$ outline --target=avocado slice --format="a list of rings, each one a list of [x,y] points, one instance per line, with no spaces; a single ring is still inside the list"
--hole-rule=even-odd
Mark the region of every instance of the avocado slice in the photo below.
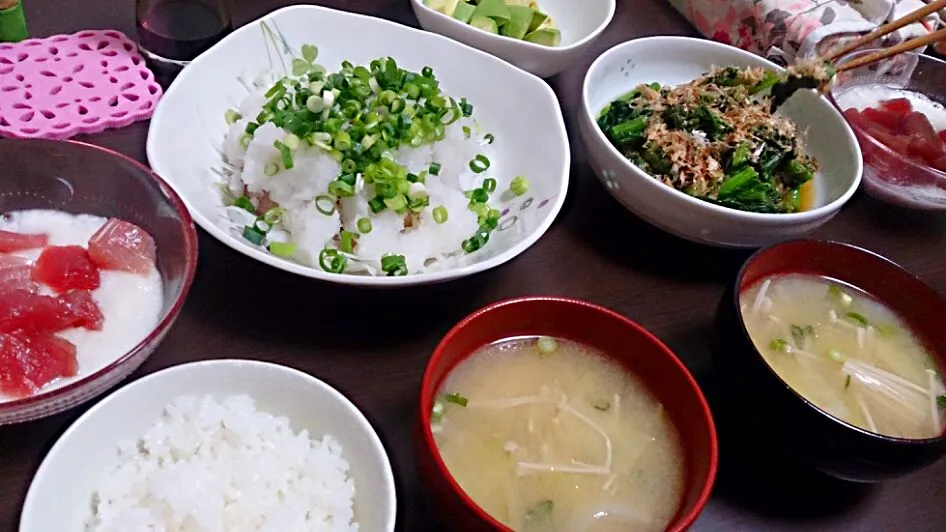
[[[497,22],[492,18],[474,14],[470,19],[469,23],[472,27],[498,35],[499,29]]]
[[[525,35],[523,40],[537,44],[548,46],[559,46],[561,39],[561,35],[559,30],[550,28],[541,28]]]
[[[452,12],[452,17],[457,20],[464,23],[469,23],[477,7],[464,1],[459,1]]]
[[[503,25],[500,33],[505,36],[521,40],[527,33],[533,17],[534,12],[530,7],[514,5],[509,7],[510,15],[510,19]]]
[[[474,12],[474,16],[493,18],[497,25],[510,19],[510,11],[504,0],[480,0]]]
[[[529,27],[527,31],[531,33],[539,29],[549,18],[547,14],[539,10],[535,10],[534,14]]]

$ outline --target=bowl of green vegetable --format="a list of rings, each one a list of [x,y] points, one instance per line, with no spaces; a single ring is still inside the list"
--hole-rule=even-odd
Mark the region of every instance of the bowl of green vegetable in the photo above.
[[[706,40],[681,37],[652,37],[625,42],[604,53],[591,66],[584,81],[580,133],[594,170],[611,194],[633,213],[660,229],[692,241],[721,247],[754,248],[805,235],[831,220],[859,187],[863,160],[856,139],[840,113],[819,93],[806,87],[826,85],[833,76],[833,70],[819,61],[804,61],[785,69],[741,49]]]
[[[578,2],[571,0],[411,0],[414,11],[421,25],[425,30],[437,33],[497,56],[522,69],[541,77],[550,77],[564,70],[574,63],[609,24],[615,14],[616,0],[585,0]]]

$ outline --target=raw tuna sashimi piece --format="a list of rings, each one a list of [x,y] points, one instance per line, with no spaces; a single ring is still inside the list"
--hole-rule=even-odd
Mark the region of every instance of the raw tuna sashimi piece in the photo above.
[[[101,330],[103,325],[104,317],[97,303],[94,299],[91,292],[83,290],[75,290],[61,297],[68,307],[70,314],[74,318],[73,327],[83,327],[90,330]]]
[[[155,263],[155,257],[156,249],[154,240],[148,233],[136,225],[120,220],[112,218],[95,233],[89,241],[88,250],[93,262],[99,267],[103,269],[119,270],[142,274],[148,273]]]
[[[16,251],[23,250],[41,248],[46,246],[48,242],[48,236],[44,234],[26,234],[0,230],[0,252]]]
[[[31,280],[31,267],[28,260],[22,257],[11,255],[0,255],[0,294],[13,290],[19,290],[38,291],[39,285]]]
[[[29,348],[25,341],[17,335],[0,333],[0,394],[18,398],[31,395],[35,392],[31,382],[26,379],[25,372],[21,359],[28,354]]]
[[[881,107],[885,110],[900,114],[910,113],[913,109],[912,104],[908,98],[902,97],[883,101],[881,103]]]
[[[16,397],[32,395],[47,384],[60,377],[74,376],[77,372],[76,347],[69,342],[52,334],[16,332],[0,334],[0,393]]]
[[[80,246],[50,246],[43,251],[34,264],[33,269],[33,279],[48,286],[58,293],[63,293],[72,290],[94,290],[100,286],[100,278],[98,269],[92,260],[88,251]]]
[[[101,326],[102,314],[88,292],[77,291],[62,297],[52,297],[34,293],[24,290],[15,290],[0,295],[0,332],[10,332],[22,330],[51,333],[70,328],[88,326],[93,328]]]

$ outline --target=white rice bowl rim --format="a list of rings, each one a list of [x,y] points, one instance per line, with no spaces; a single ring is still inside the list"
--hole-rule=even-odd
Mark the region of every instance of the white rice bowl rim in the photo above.
[[[384,519],[388,530],[394,530],[397,510],[396,491],[393,471],[390,460],[378,434],[360,409],[339,391],[324,381],[297,369],[265,361],[241,359],[215,359],[182,364],[163,369],[143,377],[123,387],[97,403],[75,420],[62,434],[46,454],[31,481],[21,510],[19,528],[21,532],[37,531],[33,516],[45,511],[43,502],[49,502],[40,498],[49,491],[40,492],[36,486],[42,483],[55,482],[58,472],[52,469],[59,460],[59,456],[71,443],[74,433],[82,430],[85,423],[113,403],[127,402],[133,408],[138,388],[151,381],[172,379],[180,374],[192,371],[196,368],[212,366],[223,374],[228,367],[239,366],[258,372],[278,372],[302,379],[311,386],[320,388],[329,394],[334,401],[348,410],[351,420],[364,435],[384,466],[382,471],[376,472],[378,483],[384,485],[384,492],[388,495],[390,512]],[[351,465],[351,457],[346,454],[345,447],[336,435],[329,430],[324,433],[309,430],[309,439],[322,439],[327,433],[342,446],[342,458]],[[259,407],[259,398],[250,395],[257,407],[257,412],[264,412],[277,416],[288,417],[279,412],[271,412]],[[215,397],[211,391],[196,392],[185,395],[196,396],[209,394],[219,401],[224,397]],[[302,428],[298,427],[293,419],[289,418],[293,433],[297,434]],[[116,454],[122,441],[113,441]],[[355,486],[354,500],[359,498],[359,486]],[[84,530],[84,523],[76,523],[76,530]],[[133,439],[145,436],[143,432],[129,437]],[[93,494],[88,492],[90,508]],[[177,397],[171,397],[166,403],[172,403]],[[361,524],[356,513],[355,522]],[[110,469],[102,472],[107,475]]]
[[[335,274],[274,256],[244,242],[210,220],[190,202],[185,192],[175,187],[174,180],[168,179],[169,184],[180,196],[195,222],[218,240],[242,254],[282,270],[319,280],[342,284],[370,287],[399,287],[444,282],[479,273],[504,264],[516,257],[537,242],[553,224],[564,204],[568,188],[571,163],[570,144],[558,97],[549,85],[540,78],[490,54],[438,34],[412,28],[384,19],[317,6],[297,5],[278,9],[237,29],[189,64],[178,76],[165,93],[161,101],[175,97],[186,79],[201,66],[206,57],[243,33],[257,32],[260,23],[298,10],[312,10],[349,16],[370,24],[395,27],[407,34],[413,35],[437,45],[455,49],[507,67],[508,75],[531,79],[541,92],[543,97],[548,98],[555,110],[557,130],[552,134],[563,140],[565,150],[558,191],[541,223],[529,234],[506,251],[487,259],[469,264],[437,271],[417,273],[394,277],[353,274]],[[153,169],[159,176],[163,170],[155,165],[158,140],[149,130],[146,145],[146,153]],[[160,101],[153,118],[159,118]],[[430,66],[436,71],[436,64]]]

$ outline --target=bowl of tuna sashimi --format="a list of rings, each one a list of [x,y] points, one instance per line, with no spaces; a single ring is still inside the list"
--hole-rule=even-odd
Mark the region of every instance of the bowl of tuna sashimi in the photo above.
[[[839,75],[830,95],[850,124],[860,144],[864,159],[864,183],[866,191],[882,200],[910,208],[926,210],[946,210],[946,93],[942,92],[946,79],[946,61],[913,52],[906,52],[877,63],[849,70]],[[857,51],[841,59],[839,64],[855,60],[876,50]]]
[[[0,424],[17,423],[51,415],[87,401],[117,384],[145,361],[163,339],[181,309],[192,282],[197,260],[196,230],[184,206],[174,192],[143,165],[109,150],[81,143],[40,140],[5,140],[0,145],[0,249]]]

